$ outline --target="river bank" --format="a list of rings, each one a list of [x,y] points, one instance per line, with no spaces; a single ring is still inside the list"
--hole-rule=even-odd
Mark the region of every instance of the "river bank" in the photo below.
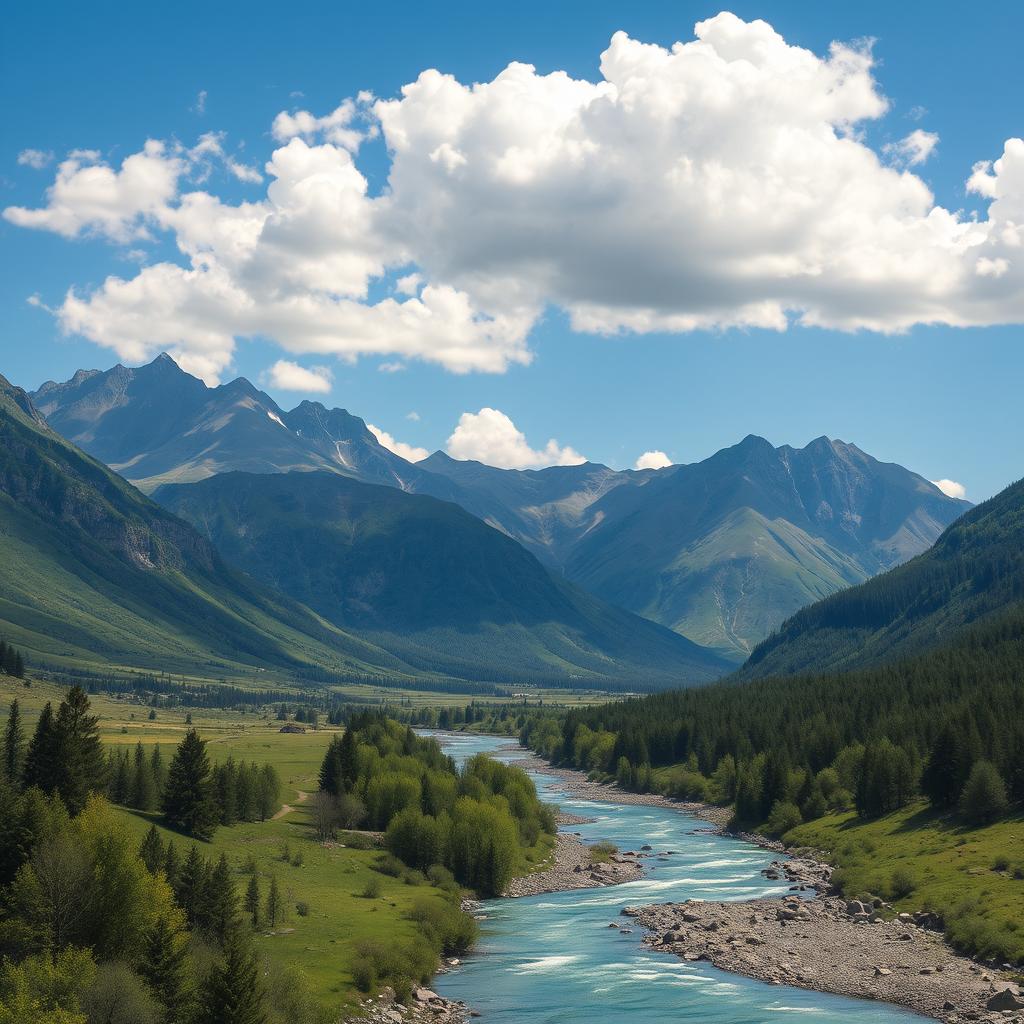
[[[843,996],[883,1001],[953,1024],[974,1020],[1024,1020],[1024,997],[1000,974],[954,951],[930,925],[928,914],[885,921],[874,907],[847,901],[831,893],[831,866],[801,850],[787,850],[782,843],[757,834],[738,833],[738,838],[787,855],[762,872],[768,880],[789,880],[791,891],[817,894],[817,899],[779,904],[778,900],[649,905],[629,912],[650,933],[645,942],[650,948],[672,953],[687,961],[704,960],[721,969],[774,984],[784,984]],[[591,801],[673,809],[710,823],[712,831],[724,833],[731,813],[727,808],[652,794],[630,793],[611,783],[595,783],[581,771],[554,766],[532,753],[516,764],[558,778],[563,793]]]
[[[647,945],[689,961],[704,960],[721,969],[766,981],[840,995],[889,1002],[952,1024],[982,1020],[1024,1020],[1024,1001],[1017,999],[1017,989],[969,959],[955,953],[937,933],[916,925],[907,914],[887,922],[862,904],[826,896],[811,900],[759,900],[734,903],[704,902],[653,905],[621,911],[648,930]]]

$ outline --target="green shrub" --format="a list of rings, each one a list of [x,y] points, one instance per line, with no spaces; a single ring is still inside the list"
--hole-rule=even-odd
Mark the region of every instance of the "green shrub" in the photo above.
[[[380,879],[372,876],[367,882],[361,894],[362,898],[371,899],[376,899],[381,896],[383,887]]]
[[[307,917],[309,913],[309,905],[304,901],[300,901],[296,903],[296,912],[301,917]]]
[[[397,857],[392,854],[385,854],[378,858],[375,865],[375,869],[381,873],[395,878],[399,878],[403,876],[407,870],[406,865]]]
[[[913,874],[906,868],[897,868],[892,873],[889,886],[889,894],[891,899],[902,899],[912,894],[917,887],[917,881]]]
[[[611,842],[603,841],[593,845],[589,848],[591,863],[607,863],[611,858],[619,852],[617,846]]]
[[[770,836],[780,836],[801,824],[803,820],[799,809],[795,804],[784,801],[776,801],[772,808],[764,830]]]

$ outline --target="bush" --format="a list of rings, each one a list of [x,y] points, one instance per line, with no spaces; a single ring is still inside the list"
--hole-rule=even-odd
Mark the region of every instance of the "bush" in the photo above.
[[[399,878],[403,876],[407,870],[406,865],[397,857],[390,853],[385,854],[378,858],[374,867],[375,870],[390,877]]]
[[[897,868],[892,873],[889,886],[890,899],[902,899],[912,894],[917,889],[917,881],[911,872],[905,868]]]
[[[376,848],[378,844],[374,838],[370,836],[356,832],[347,832],[340,835],[340,840],[343,845],[348,848],[358,850],[368,850]]]
[[[440,864],[434,864],[428,868],[426,874],[430,884],[438,888],[445,889],[450,889],[456,886],[455,880],[451,871],[447,868]]]
[[[592,863],[607,863],[611,858],[619,852],[617,846],[611,842],[603,841],[595,844],[590,847],[590,859]]]
[[[1009,803],[1005,784],[994,763],[981,759],[974,764],[960,797],[959,807],[960,813],[969,823],[978,826],[990,823],[1004,816],[1007,812]]]
[[[997,855],[993,862],[993,870],[999,872],[1009,871],[1010,867],[1010,861],[1008,857],[1004,855]]]
[[[363,890],[360,895],[366,899],[376,899],[380,897],[383,891],[383,887],[380,879],[372,876],[367,882]]]
[[[771,812],[765,826],[766,834],[773,836],[780,836],[801,824],[803,820],[799,809],[795,804],[784,801],[776,801],[772,807]]]
[[[296,903],[296,911],[299,917],[307,917],[309,913],[309,905],[304,901],[300,901]]]
[[[472,946],[477,937],[478,930],[476,921],[469,915],[463,912],[456,902],[440,901],[435,898],[425,897],[416,900],[408,916],[416,922],[421,932],[437,953],[447,955],[464,952]]]

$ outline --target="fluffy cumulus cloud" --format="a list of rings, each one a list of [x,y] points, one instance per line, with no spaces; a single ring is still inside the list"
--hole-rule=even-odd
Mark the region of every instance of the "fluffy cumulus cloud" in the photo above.
[[[635,464],[635,469],[639,470],[652,469],[661,469],[672,465],[672,461],[663,451],[657,450],[652,450],[645,452],[638,457]]]
[[[278,389],[308,393],[329,393],[332,385],[332,375],[329,367],[319,366],[307,368],[289,360],[279,360],[269,368],[267,375],[270,384]]]
[[[531,449],[525,436],[505,413],[485,406],[476,413],[463,413],[454,431],[448,439],[446,448],[449,455],[458,460],[474,460],[496,467],[508,469],[537,469],[557,465],[577,465],[587,462],[586,458],[569,446],[560,446],[555,439],[550,439],[542,449]]]
[[[939,479],[941,480],[931,481],[936,487],[949,497],[961,499],[966,499],[966,489],[964,485],[956,481],[948,479]]]
[[[427,69],[391,100],[360,94],[323,115],[299,109],[277,115],[271,130],[278,147],[266,164],[267,191],[254,201],[228,202],[207,189],[197,169],[226,156],[152,142],[114,168],[95,155],[71,155],[60,166],[44,206],[7,208],[8,221],[73,237],[91,232],[124,243],[163,231],[175,239],[181,258],[143,267],[133,278],[111,277],[91,291],[71,290],[57,312],[62,324],[131,359],[168,348],[217,375],[242,337],[271,337],[292,355],[428,360],[456,372],[499,372],[530,359],[529,334],[546,307],[563,309],[575,330],[608,334],[755,327],[783,330],[794,324],[898,333],[916,324],[981,325],[1024,321],[1024,140],[1009,139],[1000,157],[968,168],[968,188],[988,208],[976,217],[944,209],[914,170],[934,152],[938,137],[923,126],[883,152],[866,145],[863,127],[888,112],[869,48],[835,43],[823,55],[790,44],[769,25],[723,13],[696,25],[692,38],[667,48],[615,33],[603,55],[595,82],[514,62],[489,81],[470,85]],[[359,166],[361,144],[379,133],[390,159],[386,185],[374,194]],[[256,185],[257,168],[227,165],[230,174]]]
[[[368,423],[367,428],[376,438],[383,447],[409,461],[415,463],[423,460],[430,454],[427,449],[408,444],[396,439],[388,432]]]

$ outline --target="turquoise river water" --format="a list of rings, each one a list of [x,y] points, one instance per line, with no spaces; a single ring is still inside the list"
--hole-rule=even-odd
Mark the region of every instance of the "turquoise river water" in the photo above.
[[[612,887],[485,902],[479,945],[461,966],[437,978],[434,987],[444,997],[463,1000],[482,1014],[482,1021],[522,1024],[600,1024],[629,1021],[639,1024],[762,1024],[854,1022],[858,1024],[906,1024],[923,1018],[894,1007],[767,984],[717,970],[704,962],[691,963],[643,947],[641,928],[628,935],[607,927],[610,921],[629,928],[630,920],[619,915],[623,906],[689,899],[730,900],[783,896],[788,885],[767,881],[760,873],[772,859],[771,852],[738,840],[697,831],[703,824],[691,816],[670,809],[589,801],[566,795],[557,776],[529,772],[544,799],[559,804],[564,811],[597,819],[593,824],[570,826],[586,843],[609,839],[625,851],[650,843],[656,853],[674,851],[667,859],[647,859],[648,878]],[[448,735],[439,738],[458,763],[481,750],[508,761],[522,755],[502,749],[509,741],[486,736]]]

